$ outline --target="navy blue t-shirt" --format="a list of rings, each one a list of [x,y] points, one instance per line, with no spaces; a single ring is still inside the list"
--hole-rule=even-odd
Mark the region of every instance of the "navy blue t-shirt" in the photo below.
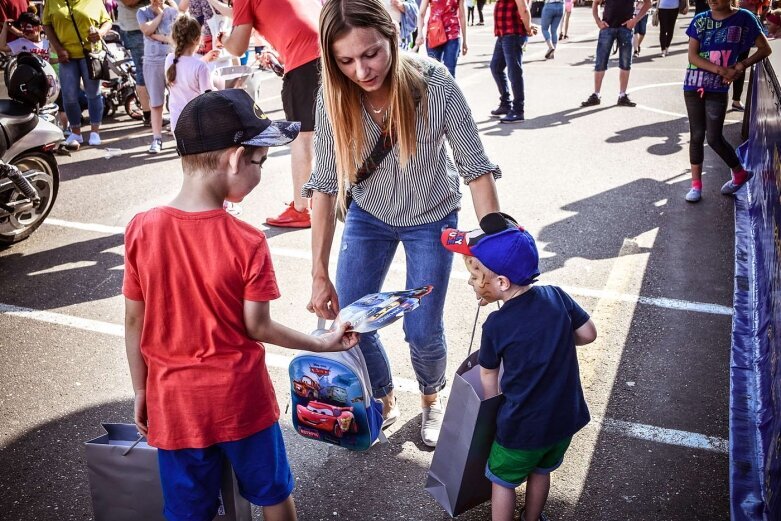
[[[501,381],[501,389],[505,398],[498,412],[496,441],[503,447],[512,449],[533,450],[544,448],[570,437],[587,424],[590,418],[580,381],[574,334],[574,330],[582,326],[589,320],[589,316],[566,292],[555,286],[534,286],[525,293],[507,301],[501,308],[490,314],[483,327],[479,364],[488,369],[497,369],[502,362],[504,371]]]

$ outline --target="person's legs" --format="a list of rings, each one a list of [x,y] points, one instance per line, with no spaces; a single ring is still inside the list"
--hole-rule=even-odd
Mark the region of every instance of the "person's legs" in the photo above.
[[[660,46],[665,56],[671,43],[675,24],[678,13],[678,8],[673,9],[659,9]]]
[[[619,50],[619,85],[620,89],[619,96],[627,99],[626,95],[631,67],[633,53],[632,36],[632,30],[625,28],[618,28],[617,35]],[[629,102],[625,104],[631,105]]]
[[[745,71],[735,77],[732,83],[733,94],[732,95],[732,105],[733,109],[744,110],[742,103],[741,103],[745,80]],[[738,55],[738,61],[742,61],[748,57],[750,53],[750,49]]]
[[[69,62],[60,64],[59,70],[61,91],[63,104],[63,108],[70,123],[72,133],[81,140],[81,108],[78,100],[80,87],[80,72],[77,60],[70,60]]]
[[[506,73],[506,64],[502,41],[503,37],[499,36],[496,40],[493,55],[490,64],[490,69],[500,94],[500,108],[497,112],[503,108],[507,108],[502,114],[506,113],[510,106],[510,95],[508,81]],[[501,115],[497,113],[496,115]]]
[[[536,521],[542,513],[547,499],[550,487],[550,474],[539,474],[532,472],[528,477],[527,482],[525,500],[525,521]]]
[[[296,521],[297,518],[294,501],[292,495],[284,501],[275,505],[262,507],[263,517],[264,521]]]
[[[486,0],[477,0],[477,7],[479,19],[478,25],[484,25],[484,22],[483,9],[486,3]]]
[[[717,153],[730,169],[734,171],[742,168],[738,157],[733,147],[723,136],[723,126],[728,103],[728,97],[727,93],[710,93],[705,93],[705,108],[706,138],[709,146]]]
[[[514,488],[503,486],[496,483],[492,483],[491,507],[492,521],[513,521],[516,504],[516,493]]]
[[[428,46],[427,42],[426,47],[428,56],[433,59],[437,61],[442,62],[442,60],[444,53],[445,44],[433,48]]]
[[[691,187],[689,191],[686,195],[686,200],[690,202],[696,202],[700,200],[702,188],[702,165],[704,158],[704,146],[706,130],[705,100],[695,91],[684,91],[684,96],[690,128],[689,156],[691,168]]]
[[[558,41],[558,30],[564,14],[564,8],[562,2],[549,4],[553,6],[553,14],[550,21],[551,25],[551,36],[553,47],[556,48]]]
[[[308,131],[306,132],[299,132],[298,136],[290,145],[291,165],[294,193],[294,205],[296,209],[301,212],[309,208],[309,200],[301,195],[301,189],[308,180],[312,172],[312,166],[314,155],[313,143],[314,131]]]
[[[163,112],[165,100],[165,81],[164,62],[160,61],[153,61],[145,60],[144,67],[144,77],[149,91],[151,116],[152,138],[148,152],[151,153],[159,153],[162,149],[162,138]]]
[[[552,40],[550,32],[551,28],[551,24],[554,13],[553,4],[551,3],[545,3],[542,10],[540,23],[541,29],[542,34],[547,45],[549,49],[553,48]]]
[[[449,71],[452,76],[456,77],[456,67],[461,47],[461,38],[456,38],[448,41],[443,47],[442,61]]]
[[[92,132],[95,133],[99,132],[100,125],[102,121],[104,106],[104,102],[100,92],[100,80],[95,80],[89,79],[86,59],[76,60],[79,64],[80,73],[88,103],[88,113]],[[90,144],[93,144],[92,139],[90,139]]]
[[[565,7],[564,24],[563,33],[562,35],[564,39],[568,38],[568,31],[571,14],[572,4],[570,1]]]
[[[475,10],[474,6],[472,6],[467,8],[467,23],[470,25],[474,25],[474,10]]]
[[[142,109],[145,113],[150,111],[149,98],[144,79],[143,72],[143,54],[144,50],[143,43],[143,34],[140,30],[130,31],[122,31],[121,29],[120,34],[124,47],[129,50],[135,69],[136,93]]]
[[[601,91],[602,82],[606,71],[611,50],[616,36],[615,29],[609,28],[601,29],[599,33],[595,59],[594,94],[599,95]]]
[[[346,215],[337,266],[335,285],[341,308],[368,294],[380,291],[391,264],[399,241],[392,228],[363,210],[354,201]],[[388,359],[378,333],[365,333],[360,336],[359,346],[365,358],[374,396],[383,399],[393,391],[392,376]],[[386,411],[392,403],[386,403]]]
[[[507,69],[507,73],[513,97],[512,104],[512,111],[520,115],[524,115],[525,99],[524,84],[522,64],[523,46],[527,37],[516,35],[501,37],[502,43],[502,48]]]

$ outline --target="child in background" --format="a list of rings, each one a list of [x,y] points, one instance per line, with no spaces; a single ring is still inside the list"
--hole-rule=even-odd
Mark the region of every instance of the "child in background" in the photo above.
[[[41,38],[41,21],[38,16],[30,12],[26,12],[21,14],[17,20],[13,21],[9,20],[4,24],[0,33],[0,51],[15,55],[21,52],[28,52],[36,55],[42,59],[51,63],[56,63],[51,61],[49,45],[49,41]],[[9,42],[8,40],[11,24],[23,34],[14,40]]]
[[[768,39],[772,39],[781,38],[781,9],[776,9],[767,14],[766,19],[768,26]]]
[[[171,36],[174,46],[174,52],[168,54],[165,61],[166,81],[169,92],[169,107],[171,122],[171,128],[175,134],[176,124],[180,114],[187,103],[199,95],[211,90],[215,90],[211,78],[210,70],[207,63],[214,54],[213,50],[202,57],[195,54],[201,44],[201,27],[197,20],[188,14],[184,13],[177,18],[173,24]]]
[[[502,307],[490,314],[484,325],[479,356],[481,379],[485,398],[499,394],[499,370],[502,365],[501,390],[505,398],[497,414],[497,430],[486,468],[486,475],[492,482],[492,521],[512,521],[516,503],[515,489],[527,480],[525,509],[520,516],[522,521],[548,520],[543,512],[550,486],[550,473],[560,466],[573,435],[588,423],[590,418],[580,381],[576,346],[594,342],[598,333],[588,314],[563,290],[555,286],[532,286],[539,274],[537,249],[533,238],[505,214],[491,213],[480,219],[481,230],[465,232],[449,229],[443,232],[441,240],[445,248],[464,255],[470,275],[469,281],[482,305],[502,300]]]
[[[333,332],[317,337],[302,334],[273,321],[268,302],[280,297],[265,234],[222,210],[223,200],[241,201],[259,182],[269,146],[283,146],[298,136],[299,122],[270,121],[247,93],[238,88],[201,94],[182,110],[176,135],[177,150],[182,158],[183,179],[181,190],[169,204],[136,215],[126,229],[124,282],[126,349],[135,396],[134,415],[137,427],[157,449],[166,519],[212,519],[217,513],[221,463],[227,457],[235,472],[243,498],[263,507],[263,518],[269,521],[293,521],[296,517],[292,491],[294,485],[279,424],[279,407],[265,363],[265,348],[260,342],[317,352],[346,350],[358,344],[358,333],[345,333],[350,324],[341,325]]]

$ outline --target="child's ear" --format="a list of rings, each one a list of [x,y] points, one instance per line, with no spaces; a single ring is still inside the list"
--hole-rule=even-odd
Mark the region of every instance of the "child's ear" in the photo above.
[[[510,281],[506,276],[502,275],[498,275],[496,278],[497,282],[499,285],[500,290],[505,291],[509,290],[512,285]]]
[[[234,174],[238,173],[245,150],[243,146],[238,147],[229,149],[227,153],[228,167],[229,173]]]

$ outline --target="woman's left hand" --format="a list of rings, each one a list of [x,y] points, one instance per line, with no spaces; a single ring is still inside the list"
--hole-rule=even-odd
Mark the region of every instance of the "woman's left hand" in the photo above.
[[[414,44],[418,47],[422,47],[425,43],[425,39],[422,33],[422,29],[418,29],[418,35]]]
[[[468,46],[465,40],[462,45],[462,55],[467,55],[468,50]]]

